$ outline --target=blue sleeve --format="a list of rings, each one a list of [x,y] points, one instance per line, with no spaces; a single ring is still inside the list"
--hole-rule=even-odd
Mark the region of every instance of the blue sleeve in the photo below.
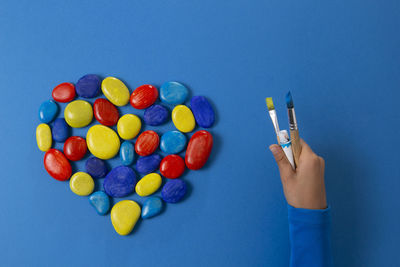
[[[299,209],[288,205],[288,213],[291,251],[290,267],[332,267],[333,263],[331,251],[330,236],[330,225],[331,223],[330,208],[322,210]]]

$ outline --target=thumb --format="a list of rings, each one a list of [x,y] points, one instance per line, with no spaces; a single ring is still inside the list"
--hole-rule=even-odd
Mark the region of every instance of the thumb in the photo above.
[[[274,144],[269,147],[269,148],[273,155],[278,166],[281,176],[282,179],[285,178],[289,177],[294,174],[294,172],[291,165],[286,156],[284,153],[284,152],[280,145]]]

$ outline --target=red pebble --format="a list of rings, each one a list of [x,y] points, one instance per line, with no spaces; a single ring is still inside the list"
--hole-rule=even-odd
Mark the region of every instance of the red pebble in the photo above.
[[[130,102],[133,107],[137,109],[144,109],[149,107],[150,106],[157,100],[158,96],[158,91],[156,87],[151,85],[142,85],[134,90],[130,98]]]
[[[135,146],[135,150],[138,155],[142,156],[146,156],[152,154],[157,148],[159,144],[159,137],[157,133],[151,130],[147,130],[149,131],[145,131],[141,134],[139,136],[136,141]]]
[[[64,103],[72,101],[75,97],[76,93],[74,84],[66,82],[58,85],[54,88],[52,92],[52,96],[55,101]]]
[[[87,151],[87,147],[85,139],[81,137],[77,136],[71,136],[65,141],[63,150],[65,155],[69,160],[73,161],[77,161],[83,158],[85,155]]]
[[[72,173],[72,169],[70,164],[69,162],[62,152],[56,149],[51,149],[46,152],[46,153],[44,157],[44,166],[47,172],[55,179],[60,181],[64,181],[69,179]]]
[[[163,176],[167,178],[174,179],[180,177],[183,173],[185,169],[185,163],[183,159],[183,158],[178,155],[169,155],[165,157],[164,157],[160,164],[160,171]]]
[[[208,131],[204,130],[200,130],[193,134],[188,144],[185,157],[185,162],[187,167],[192,170],[196,170],[202,168],[206,162],[211,152],[213,144],[213,140],[212,136]]]
[[[119,114],[117,108],[109,101],[103,98],[97,98],[93,105],[93,109],[94,115],[97,121],[104,125],[108,126],[112,126],[116,124],[119,118]]]

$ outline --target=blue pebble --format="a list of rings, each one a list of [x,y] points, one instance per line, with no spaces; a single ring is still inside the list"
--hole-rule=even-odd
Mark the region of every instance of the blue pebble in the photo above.
[[[58,105],[52,100],[47,100],[40,105],[39,110],[39,118],[41,122],[46,123],[50,123],[56,116],[58,112]]]
[[[97,96],[100,90],[101,82],[100,78],[96,75],[92,74],[88,74],[80,78],[76,84],[75,87],[77,93],[80,97],[89,98],[93,98]]]
[[[131,142],[127,141],[125,141],[121,144],[120,151],[120,158],[123,165],[127,166],[132,164],[135,158],[135,151],[134,146]]]
[[[188,90],[185,86],[180,83],[176,82],[166,82],[161,86],[160,91],[160,98],[162,102],[173,105],[181,104],[185,102],[188,96]]]
[[[119,166],[112,169],[107,175],[103,183],[104,190],[109,196],[114,197],[124,197],[132,193],[134,190],[137,180],[135,172],[129,167],[125,166]]]
[[[168,115],[168,111],[164,106],[155,104],[146,109],[144,113],[144,117],[143,117],[146,124],[148,124],[152,126],[157,126],[162,124],[167,121]]]
[[[166,202],[171,203],[175,203],[181,200],[185,195],[187,191],[187,188],[186,184],[183,180],[177,179],[173,179],[175,180],[170,180],[166,183],[162,189],[161,193],[162,199]]]
[[[162,200],[158,197],[148,197],[144,202],[142,208],[141,216],[144,220],[145,219],[156,216],[157,215],[161,212],[162,208]]]
[[[108,172],[108,168],[106,162],[98,158],[94,157],[92,157],[87,160],[85,165],[86,171],[86,172],[94,178],[101,178],[105,177]]]
[[[90,195],[89,200],[90,204],[95,208],[96,212],[100,215],[105,215],[109,211],[110,205],[110,201],[108,196],[105,192],[101,191],[97,191]]]
[[[213,109],[211,105],[205,97],[201,96],[194,96],[191,100],[191,109],[198,125],[204,128],[209,128],[214,124],[215,118],[215,114]]]
[[[70,127],[66,122],[64,118],[58,118],[53,122],[52,129],[52,138],[57,142],[64,142],[69,136],[70,131]]]
[[[164,152],[168,154],[177,154],[179,153],[185,148],[187,140],[185,135],[182,133],[178,131],[171,131],[164,133],[161,137],[160,145],[160,149]]]
[[[162,159],[163,158],[159,155],[157,154],[152,154],[152,155],[141,157],[139,157],[136,164],[136,168],[139,173],[143,174],[147,174],[152,172],[156,170],[159,166]]]

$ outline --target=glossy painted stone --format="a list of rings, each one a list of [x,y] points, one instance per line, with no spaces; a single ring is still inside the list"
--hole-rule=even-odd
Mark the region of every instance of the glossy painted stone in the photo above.
[[[96,75],[92,74],[88,74],[80,78],[76,84],[76,92],[80,97],[87,98],[93,98],[97,96],[99,94],[101,81],[99,77]]]
[[[40,150],[44,152],[48,151],[51,148],[52,144],[52,135],[50,127],[47,124],[43,123],[39,125],[38,125],[36,129],[36,137],[37,145]]]
[[[160,175],[156,173],[151,173],[146,175],[141,179],[139,181],[136,185],[135,190],[138,195],[143,197],[146,196],[150,195],[157,191],[161,185],[162,181],[162,179]]]
[[[187,106],[183,105],[178,105],[173,109],[172,114],[172,120],[176,128],[180,131],[185,133],[190,132],[194,129],[195,125],[195,119],[192,112]]]
[[[71,136],[65,141],[63,149],[64,154],[67,158],[68,159],[72,161],[77,161],[83,158],[85,155],[87,151],[87,145],[85,139],[81,137],[77,136]]]
[[[158,96],[158,91],[156,87],[151,85],[142,85],[135,89],[131,95],[130,99],[130,103],[134,108],[139,109],[144,109],[149,107],[157,100]]]
[[[91,205],[95,208],[96,212],[100,215],[106,215],[110,208],[110,201],[108,196],[105,192],[101,191],[97,191],[95,192],[89,196],[89,201]]]
[[[114,130],[105,126],[101,125],[93,125],[88,131],[86,137],[87,146],[89,150],[95,157],[106,160],[111,158],[115,156],[119,151],[120,145],[120,141],[117,135]]]
[[[140,134],[136,141],[135,146],[135,150],[138,155],[143,156],[147,156],[151,154],[158,148],[159,142],[159,137],[157,133],[151,130],[147,130]]]
[[[153,217],[157,215],[162,211],[162,207],[163,205],[162,200],[158,197],[153,196],[153,197],[146,198],[146,199],[143,204],[142,209],[141,215],[142,219],[147,219]]]
[[[211,152],[213,144],[213,140],[212,136],[209,132],[205,130],[201,130],[194,133],[189,142],[186,151],[185,158],[185,162],[187,167],[192,170],[196,170],[202,168],[206,162]]]
[[[133,114],[126,114],[121,117],[118,121],[117,126],[118,133],[121,138],[127,140],[135,138],[140,131],[141,127],[141,121],[139,117]]]
[[[52,125],[52,137],[54,141],[59,142],[63,142],[69,137],[70,133],[70,127],[66,122],[64,118],[59,118],[55,119]]]
[[[89,195],[93,192],[94,188],[94,182],[91,176],[88,174],[84,172],[75,172],[77,173],[73,174],[70,180],[70,187],[71,191],[80,196],[85,196]]]
[[[168,154],[177,154],[179,153],[185,148],[187,140],[185,135],[182,133],[178,131],[171,131],[164,133],[161,137],[160,145],[160,149],[164,152]]]
[[[163,200],[168,203],[175,203],[180,201],[185,195],[187,191],[187,187],[185,182],[184,181],[179,179],[174,179],[176,180],[168,180],[162,189],[161,194]]]
[[[157,126],[162,124],[167,121],[168,117],[168,110],[164,106],[155,104],[151,106],[145,110],[143,118],[145,123],[152,126]]]
[[[197,124],[202,127],[205,128],[209,128],[214,124],[215,118],[215,113],[211,105],[207,99],[203,96],[194,96],[191,100],[191,109],[195,118]]]
[[[132,164],[135,158],[135,153],[134,146],[131,142],[127,141],[124,141],[121,145],[120,150],[120,158],[123,165],[127,166]]]
[[[122,200],[114,205],[111,211],[111,218],[112,224],[116,232],[120,235],[128,235],[133,229],[135,225],[141,214],[141,209],[139,205],[135,201],[129,200]]]
[[[183,158],[178,155],[169,155],[165,157],[164,157],[160,164],[160,171],[163,176],[170,179],[174,179],[180,177],[183,173],[185,169],[185,163],[183,159]]]
[[[58,102],[66,103],[72,101],[75,97],[76,91],[75,93],[75,88],[74,84],[66,82],[58,85],[53,89],[52,94],[53,99]]]
[[[47,100],[40,105],[39,110],[39,118],[41,122],[46,123],[50,123],[56,116],[58,112],[58,105],[52,100]]]
[[[120,80],[114,77],[108,77],[103,80],[103,81],[101,85],[102,91],[103,93],[109,101],[113,104],[117,106],[122,106],[126,105],[129,101],[130,94],[128,89],[124,83]]]
[[[116,124],[119,118],[119,113],[117,109],[111,102],[106,99],[102,98],[97,98],[93,105],[93,112],[95,117],[98,122],[106,126],[112,126]]]
[[[152,172],[156,170],[159,166],[162,159],[163,158],[159,155],[157,154],[152,154],[152,155],[141,157],[139,157],[136,164],[136,168],[139,173],[143,174],[147,174]]]
[[[72,173],[72,169],[70,164],[69,162],[62,152],[56,149],[51,149],[46,152],[46,153],[44,157],[44,166],[46,170],[49,174],[51,176],[55,179],[60,181],[64,181],[69,179]]]
[[[172,105],[183,104],[186,100],[188,96],[188,90],[185,86],[180,83],[171,81],[173,82],[167,82],[162,85],[160,89],[160,97],[161,101]]]
[[[64,116],[66,121],[71,127],[78,128],[84,127],[90,124],[92,120],[93,116],[93,112],[91,104],[89,102],[82,100],[75,100],[67,105],[64,111]]]
[[[108,168],[106,162],[98,158],[94,157],[91,157],[86,161],[85,166],[86,172],[94,178],[101,178],[105,177],[108,172]]]
[[[119,166],[114,168],[109,172],[104,180],[103,185],[105,191],[109,196],[114,197],[124,197],[132,193],[135,187],[136,183],[136,175],[132,168],[125,166]]]

